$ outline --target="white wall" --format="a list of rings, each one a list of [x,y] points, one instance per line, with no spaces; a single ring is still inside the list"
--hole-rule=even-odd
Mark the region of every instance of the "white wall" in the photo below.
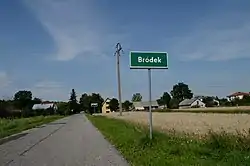
[[[205,103],[204,103],[199,100],[197,100],[191,104],[191,108],[193,106],[199,105],[201,107],[205,107]]]
[[[243,99],[244,95],[240,95],[236,96],[232,96],[228,98],[229,100],[230,101],[231,101],[237,98],[239,99]]]

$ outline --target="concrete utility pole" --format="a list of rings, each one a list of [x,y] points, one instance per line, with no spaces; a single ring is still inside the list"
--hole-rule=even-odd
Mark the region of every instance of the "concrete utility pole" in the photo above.
[[[120,43],[117,43],[116,46],[116,50],[115,55],[117,58],[117,69],[118,85],[118,90],[119,104],[119,108],[120,116],[122,116],[122,106],[121,91],[121,87],[120,72],[120,51],[123,51]]]

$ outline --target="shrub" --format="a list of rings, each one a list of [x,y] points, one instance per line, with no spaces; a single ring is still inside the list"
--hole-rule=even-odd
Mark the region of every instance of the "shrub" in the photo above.
[[[179,107],[179,103],[177,99],[172,98],[169,103],[169,108],[172,109],[178,109]]]

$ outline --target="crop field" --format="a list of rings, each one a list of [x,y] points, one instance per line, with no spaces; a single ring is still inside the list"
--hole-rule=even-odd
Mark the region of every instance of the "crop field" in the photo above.
[[[215,107],[203,108],[199,108],[193,109],[195,108],[178,109],[172,109],[172,111],[178,111],[176,112],[180,111],[182,112],[191,111],[193,112],[198,111],[196,112],[203,111],[210,111],[219,112],[224,111],[226,113],[228,112],[229,113],[233,111],[234,112],[242,112],[240,111],[250,112],[250,106],[235,106],[231,107]]]
[[[153,112],[153,127],[158,130],[163,131],[171,131],[182,132],[192,134],[196,134],[201,135],[206,134],[210,131],[217,132],[225,132],[234,134],[238,134],[239,132],[243,134],[248,134],[250,127],[250,114],[240,114],[242,113],[234,114],[212,113],[193,113],[173,112],[163,113]],[[135,123],[143,124],[144,125],[148,125],[148,112],[124,112],[122,116],[118,116],[119,113],[102,114],[103,115],[114,118],[126,120]]]

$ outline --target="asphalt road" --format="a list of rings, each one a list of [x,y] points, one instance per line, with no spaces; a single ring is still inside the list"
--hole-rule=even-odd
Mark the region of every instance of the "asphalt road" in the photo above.
[[[0,165],[3,166],[7,165],[16,166],[86,166],[127,166],[129,165],[111,144],[106,141],[100,133],[88,120],[83,114],[78,114],[58,120],[49,124],[39,127],[41,128],[34,129],[26,135],[16,140],[11,141],[4,144],[0,145]]]

